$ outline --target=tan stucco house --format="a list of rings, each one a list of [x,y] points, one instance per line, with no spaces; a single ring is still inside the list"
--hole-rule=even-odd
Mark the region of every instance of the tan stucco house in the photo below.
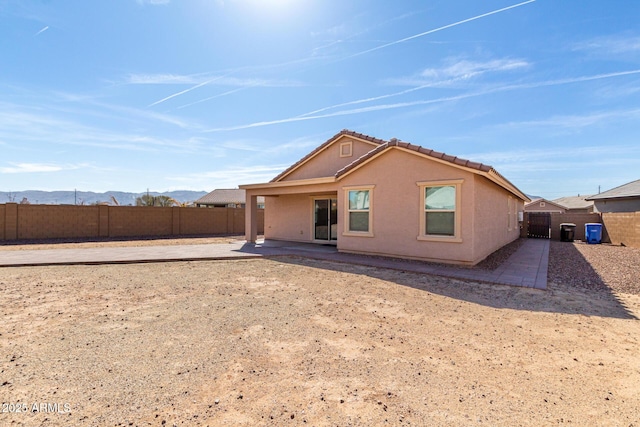
[[[267,183],[240,185],[246,192],[246,240],[255,243],[257,234],[257,196],[265,196],[265,239],[305,242],[337,245],[338,251],[471,265],[476,264],[498,249],[519,237],[518,214],[529,200],[526,195],[490,166],[448,155],[394,139],[386,141],[344,129]]]

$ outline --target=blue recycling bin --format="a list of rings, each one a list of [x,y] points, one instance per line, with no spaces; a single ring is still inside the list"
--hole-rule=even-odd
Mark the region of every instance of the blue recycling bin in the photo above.
[[[600,244],[602,239],[602,224],[598,223],[585,223],[585,234],[586,242],[590,244]]]

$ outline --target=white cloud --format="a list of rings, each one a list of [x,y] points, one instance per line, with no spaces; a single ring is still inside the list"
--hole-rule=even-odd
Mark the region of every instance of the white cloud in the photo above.
[[[571,129],[576,130],[592,126],[603,123],[610,124],[615,120],[627,120],[631,119],[635,120],[640,119],[640,109],[632,109],[628,110],[620,110],[608,111],[579,115],[570,115],[556,116],[541,120],[537,120],[512,122],[496,125],[495,128],[508,128],[521,130],[525,128],[550,128]]]
[[[201,76],[193,75],[156,74],[131,74],[125,79],[125,83],[130,84],[198,84],[207,80]]]
[[[171,0],[136,0],[138,4],[145,5],[145,4],[154,5],[162,5],[170,3]]]
[[[390,79],[383,81],[387,84],[400,85],[420,86],[424,87],[431,86],[448,86],[460,81],[467,80],[484,74],[519,70],[528,68],[532,65],[524,59],[497,59],[485,61],[479,61],[449,58],[442,67],[436,68],[427,68],[418,74],[413,76]]]
[[[290,165],[276,165],[270,166],[258,165],[249,167],[241,166],[234,166],[219,170],[168,177],[169,180],[180,184],[181,186],[188,185],[194,188],[234,188],[239,185],[255,183],[268,182]]]
[[[640,53],[640,36],[630,35],[616,35],[614,36],[606,36],[596,38],[574,45],[573,50],[590,52],[599,54],[612,55],[618,55],[634,53]]]
[[[8,174],[23,173],[57,172],[67,170],[76,170],[84,167],[87,165],[63,165],[48,163],[10,163],[11,166],[4,167],[0,167],[0,173]]]

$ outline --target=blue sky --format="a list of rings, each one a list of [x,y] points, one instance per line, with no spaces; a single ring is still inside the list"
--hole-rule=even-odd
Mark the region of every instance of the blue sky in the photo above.
[[[373,0],[118,0],[104,1],[0,0],[0,191],[44,190],[129,191],[210,190],[267,181],[343,128],[385,139],[394,138],[491,165],[526,193],[551,199],[606,190],[640,178],[640,1],[551,0],[519,1],[495,0],[383,1]]]

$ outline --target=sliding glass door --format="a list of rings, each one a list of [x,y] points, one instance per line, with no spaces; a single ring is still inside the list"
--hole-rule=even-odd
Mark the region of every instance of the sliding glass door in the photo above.
[[[330,199],[314,199],[314,240],[335,241],[337,240],[337,199],[332,198]]]

